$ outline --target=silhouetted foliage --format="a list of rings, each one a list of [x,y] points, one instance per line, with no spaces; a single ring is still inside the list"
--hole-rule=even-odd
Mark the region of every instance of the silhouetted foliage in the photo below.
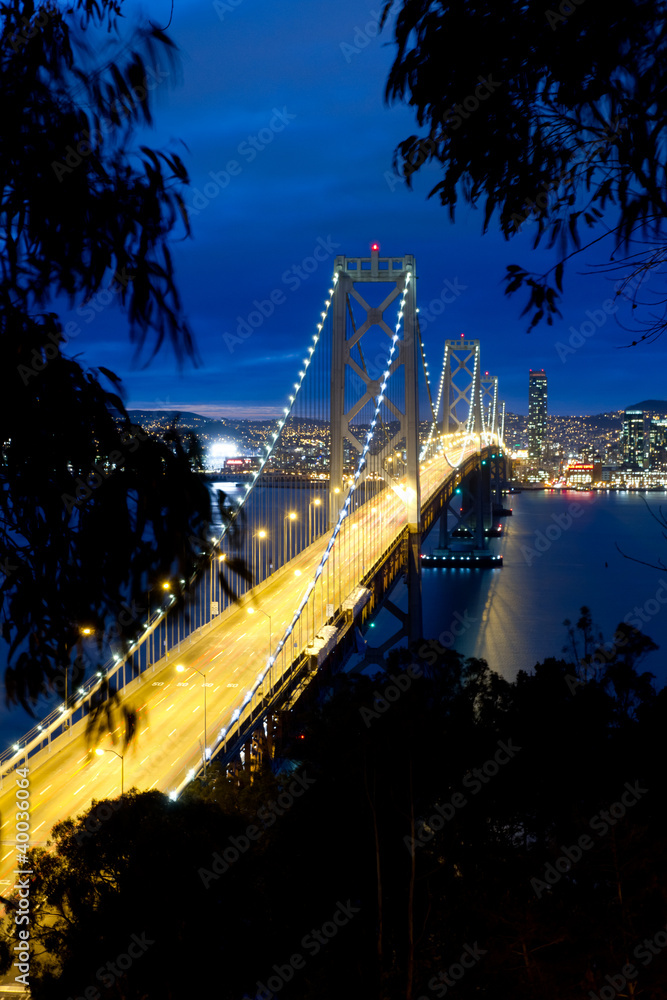
[[[406,100],[414,110],[423,134],[410,136],[397,147],[395,162],[408,182],[424,163],[441,163],[442,177],[431,190],[453,218],[458,201],[484,208],[483,231],[495,220],[507,240],[526,226],[535,225],[534,246],[558,247],[559,262],[542,276],[515,265],[507,267],[506,292],[530,291],[524,313],[532,313],[530,329],[545,318],[550,325],[559,311],[565,260],[581,250],[582,230],[607,243],[614,270],[624,270],[621,288],[638,305],[638,288],[667,258],[663,225],[667,201],[664,148],[667,113],[664,60],[663,5],[641,0],[612,7],[600,0],[553,5],[515,1],[450,3],[431,0],[388,0],[383,9],[385,21],[392,8],[398,8],[395,29],[396,55],[386,87],[387,98]],[[665,309],[656,317],[655,306],[667,302],[659,296],[641,340],[658,335],[666,326]],[[639,252],[629,253],[634,240],[639,240]]]
[[[131,422],[122,404],[120,380],[107,369],[87,370],[64,352],[75,332],[60,319],[64,306],[115,303],[124,310],[131,344],[151,357],[168,342],[180,363],[197,356],[175,283],[169,241],[176,225],[189,231],[181,190],[189,177],[178,155],[134,145],[136,128],[151,123],[153,90],[177,79],[179,66],[173,42],[158,28],[146,22],[124,29],[116,0],[78,0],[69,8],[26,0],[0,3],[3,134],[0,143],[0,345],[4,382],[0,410],[0,561],[3,637],[8,644],[7,699],[29,708],[54,685],[61,694],[81,672],[81,626],[94,629],[101,658],[108,629],[114,625],[121,656],[142,627],[146,591],[158,577],[186,581],[211,553],[209,492],[191,470],[200,455],[192,441],[176,448],[151,438]],[[142,611],[128,617],[123,608],[136,605]],[[182,584],[173,591],[182,599]]]
[[[32,851],[35,953],[34,1000],[60,1000],[65,992],[77,996],[143,930],[154,943],[102,996],[127,998],[195,996],[215,978],[216,995],[225,1000],[259,996],[277,970],[288,970],[271,991],[288,1000],[337,1000],[343,995],[379,998],[443,996],[448,974],[462,1000],[505,996],[518,1000],[574,1000],[600,990],[630,962],[636,970],[628,995],[666,998],[663,946],[646,947],[667,924],[667,843],[662,816],[665,787],[663,752],[667,691],[657,693],[634,666],[652,640],[618,627],[613,647],[589,644],[589,656],[605,651],[594,665],[551,657],[509,683],[480,661],[427,642],[393,653],[376,677],[344,673],[320,676],[284,721],[282,737],[261,771],[209,769],[206,782],[194,781],[176,804],[156,792],[126,795],[126,802],[97,803],[85,816],[55,827],[56,854]],[[14,931],[11,912],[0,930],[0,970],[8,967]],[[594,633],[590,611],[583,607],[573,633],[575,649]],[[341,903],[352,915],[337,928],[331,922]]]

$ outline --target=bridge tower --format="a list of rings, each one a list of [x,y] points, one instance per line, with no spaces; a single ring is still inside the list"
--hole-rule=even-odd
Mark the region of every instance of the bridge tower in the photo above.
[[[403,441],[406,461],[406,497],[408,532],[408,572],[410,639],[421,638],[421,572],[420,568],[421,508],[419,473],[418,346],[416,318],[416,278],[414,257],[409,255],[380,258],[378,244],[372,244],[370,257],[336,256],[334,268],[336,279],[333,296],[329,517],[331,526],[336,523],[344,498],[344,442],[360,454],[363,446],[350,424],[368,403],[375,404],[380,394],[386,366],[383,361],[376,367],[366,365],[360,343],[371,328],[379,328],[387,338],[386,349],[380,357],[388,358],[394,332],[383,318],[391,304],[404,295],[402,336],[398,340],[398,350],[388,370],[392,383],[399,369],[403,369],[404,385],[404,411],[386,397],[382,404],[390,416],[395,432],[384,436],[384,447],[388,448]],[[388,292],[379,305],[371,306],[360,290],[367,283],[388,285]],[[379,471],[380,465],[369,452],[365,471]],[[360,379],[364,387],[356,399],[352,398],[352,388]],[[353,321],[353,300],[363,323],[355,325]],[[351,333],[347,334],[347,316],[351,319]]]
[[[446,340],[444,358],[443,411],[442,434],[466,431],[472,435],[481,435],[483,426],[482,388],[480,366],[480,341],[475,339],[466,339],[462,336],[459,340]],[[466,413],[465,418],[458,417],[457,406],[461,401],[465,404]]]
[[[482,460],[483,435],[496,429],[497,419],[497,398],[498,378],[481,372],[480,341],[476,339],[466,339],[463,335],[458,339],[446,340],[443,361],[442,434],[464,434],[477,440],[480,453],[480,464],[459,486],[443,507],[440,519],[439,545],[435,552],[435,558],[456,561],[452,543],[465,553],[470,545],[469,559],[478,561],[484,557],[486,547],[485,520],[491,520],[491,503],[489,487],[489,471],[486,460]],[[470,538],[470,542],[451,541],[462,534]],[[451,533],[448,525],[448,514],[453,516],[454,524]],[[475,528],[470,532],[469,519]],[[459,403],[464,413],[460,416]]]
[[[481,379],[482,401],[485,429],[489,435],[497,437],[495,442],[491,439],[490,443],[495,444],[501,436],[500,423],[500,416],[498,402],[498,377],[485,372]],[[502,509],[502,486],[504,478],[503,471],[504,466],[502,452],[499,446],[493,449],[489,461],[490,492],[488,501],[490,505],[491,521],[496,512]]]

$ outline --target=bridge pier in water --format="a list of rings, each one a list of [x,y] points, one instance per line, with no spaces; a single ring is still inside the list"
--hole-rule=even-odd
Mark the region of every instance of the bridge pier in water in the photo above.
[[[496,484],[501,482],[500,473],[505,456],[499,456],[492,448],[480,452],[477,463],[463,474],[451,495],[444,498],[440,512],[438,545],[432,553],[423,557],[425,565],[474,568],[497,567],[502,566],[502,556],[491,553],[488,548],[488,537],[500,534],[500,529],[497,525],[498,509],[495,500],[497,488]],[[495,462],[495,471],[491,470]]]

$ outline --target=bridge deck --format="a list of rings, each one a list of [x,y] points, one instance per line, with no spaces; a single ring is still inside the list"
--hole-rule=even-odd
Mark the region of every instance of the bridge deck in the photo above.
[[[324,534],[285,566],[217,619],[192,644],[186,642],[127,686],[123,693],[124,703],[139,710],[138,738],[124,754],[124,787],[169,791],[180,785],[189,772],[200,766],[204,719],[203,679],[191,667],[206,674],[207,743],[213,746],[223,726],[228,728],[234,712],[242,711],[246,696],[266,663],[269,645],[269,623],[264,615],[247,613],[252,604],[270,614],[274,646],[292,620],[294,610],[312,578],[326,548],[329,536]],[[31,845],[44,844],[55,822],[80,813],[89,807],[92,799],[115,798],[120,794],[121,763],[111,752],[98,757],[86,746],[84,719],[28,760],[31,786]],[[406,526],[405,503],[390,487],[377,496],[374,511],[367,503],[346,520],[344,537],[340,537],[330,558],[331,567],[329,596],[336,610]],[[1,838],[0,883],[7,890],[15,863],[14,841],[13,776],[5,774],[0,793]],[[291,638],[295,645],[273,666],[275,683],[281,670],[288,668],[313,634],[313,615],[316,631],[327,619],[325,580]],[[422,505],[425,511],[452,471],[445,458],[432,459],[422,470]],[[108,736],[99,746],[115,747]],[[187,668],[182,674],[175,671],[177,663]],[[120,719],[113,738],[119,739]]]

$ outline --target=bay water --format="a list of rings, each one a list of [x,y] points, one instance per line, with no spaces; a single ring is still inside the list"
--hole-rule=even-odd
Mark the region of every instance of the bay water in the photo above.
[[[655,521],[661,509],[667,513],[667,497],[664,493],[588,492],[537,491],[511,495],[504,502],[513,508],[513,515],[502,519],[503,537],[489,540],[490,549],[503,555],[503,567],[495,569],[424,568],[422,579],[424,637],[434,638],[468,656],[480,657],[509,681],[522,669],[528,670],[549,656],[564,657],[563,648],[569,642],[564,620],[577,621],[581,606],[588,606],[606,641],[611,641],[619,621],[639,627],[661,647],[641,660],[640,669],[655,673],[657,688],[667,683],[667,528]],[[364,636],[374,646],[393,632],[399,623],[388,611],[381,610]],[[389,599],[407,611],[407,589],[401,582]],[[423,541],[424,553],[438,546],[437,526]],[[643,565],[626,557],[657,565],[658,569]]]

